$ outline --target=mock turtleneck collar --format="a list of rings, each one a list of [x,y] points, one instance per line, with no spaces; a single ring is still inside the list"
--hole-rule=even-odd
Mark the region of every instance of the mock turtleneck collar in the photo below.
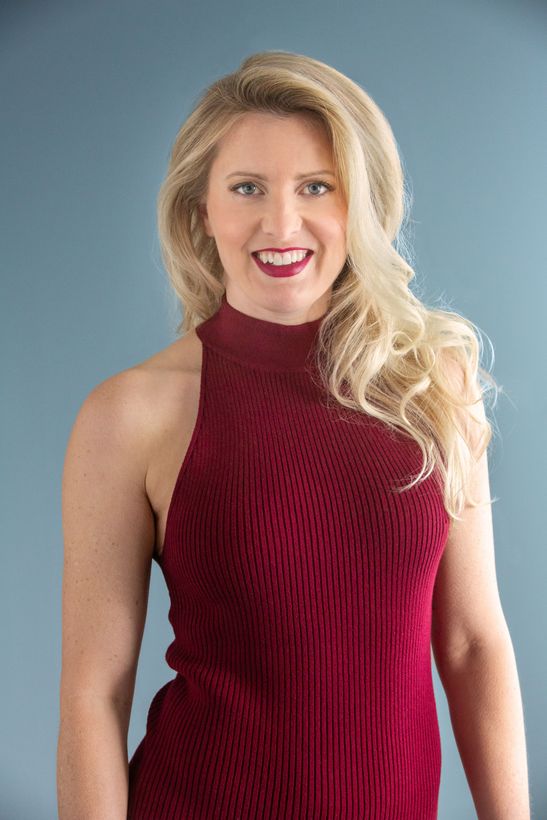
[[[307,322],[295,325],[288,325],[257,318],[244,313],[234,307],[228,302],[224,292],[220,307],[214,315],[196,327],[196,333],[201,340],[225,354],[241,362],[266,368],[292,370],[305,368],[311,355],[318,332],[324,316]]]

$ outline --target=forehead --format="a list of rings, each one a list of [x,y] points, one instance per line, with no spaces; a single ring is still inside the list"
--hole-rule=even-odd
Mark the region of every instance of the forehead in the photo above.
[[[218,141],[216,157],[211,170],[227,173],[235,164],[244,168],[253,168],[273,172],[279,166],[290,169],[309,170],[332,166],[332,155],[330,143],[324,125],[303,114],[280,115],[264,112],[252,112],[242,115],[224,136]],[[300,169],[301,164],[310,165],[309,169]]]

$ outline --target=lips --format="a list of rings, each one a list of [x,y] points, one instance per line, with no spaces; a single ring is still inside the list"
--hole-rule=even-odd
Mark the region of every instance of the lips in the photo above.
[[[270,247],[270,248],[259,249],[255,252],[276,252],[281,253],[293,251],[309,251],[310,249],[303,247],[291,247],[282,249],[280,248],[274,248]]]
[[[281,254],[294,251],[305,251],[307,256],[311,255],[313,252],[312,250],[304,248],[291,248],[283,250],[279,249],[267,248],[251,252],[253,256],[257,256],[260,253],[279,253]]]
[[[283,265],[278,265],[267,263],[262,261],[257,253],[252,253],[255,263],[261,271],[269,276],[277,278],[288,277],[293,276],[301,272],[308,264],[313,252],[309,251],[300,261]]]

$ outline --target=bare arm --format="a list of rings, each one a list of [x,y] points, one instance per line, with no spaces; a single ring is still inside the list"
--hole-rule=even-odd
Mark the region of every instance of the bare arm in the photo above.
[[[88,396],[79,411],[67,447],[63,475],[62,496],[64,551],[62,606],[62,665],[60,691],[60,724],[57,755],[57,787],[59,820],[125,820],[127,812],[128,773],[127,736],[138,661],[146,614],[154,539],[154,518],[145,490],[148,447],[143,423],[146,374],[132,368],[102,382]]]
[[[453,522],[438,570],[433,597],[432,646],[436,664],[447,698],[453,730],[479,820],[530,820],[530,809],[524,716],[514,651],[508,627],[502,607],[497,583],[492,510],[490,504],[476,508],[468,506],[462,511],[462,521]],[[478,502],[491,499],[487,451],[474,464],[470,477],[471,494]],[[486,419],[484,404],[479,400],[474,410],[475,419]],[[470,424],[468,432],[473,451],[478,451],[476,434]]]
[[[439,663],[439,673],[447,698],[454,735],[476,809],[478,820],[530,820],[530,806],[524,718],[516,661],[511,640],[508,635],[488,645],[478,646],[464,654],[459,662]]]

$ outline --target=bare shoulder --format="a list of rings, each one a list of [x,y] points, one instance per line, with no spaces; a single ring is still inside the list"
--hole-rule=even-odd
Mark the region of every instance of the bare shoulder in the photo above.
[[[202,344],[193,329],[176,341],[134,367],[135,374],[134,378],[140,392],[140,397],[138,402],[141,428],[149,446],[148,469],[153,470],[162,447],[162,443],[170,444],[172,432],[193,420],[193,409],[199,394],[202,360]]]
[[[171,449],[178,430],[192,425],[195,419],[200,383],[202,347],[195,331],[191,332],[139,363],[107,378],[95,386],[86,397],[79,410],[68,441],[65,468],[65,483],[70,482],[74,469],[83,469],[91,457],[103,463],[107,454],[115,461],[117,470],[128,484],[143,490],[156,514],[160,512],[166,490],[166,455]]]
[[[201,342],[193,329],[176,341],[144,360],[107,378],[96,386],[89,394],[84,405],[102,408],[97,414],[97,422],[108,425],[113,434],[124,431],[128,435],[134,435],[141,444],[141,452],[145,452],[146,446],[170,418],[173,408],[180,405],[188,387],[198,379],[201,371]]]
[[[107,700],[115,702],[128,723],[138,657],[145,621],[151,564],[156,535],[156,522],[146,483],[155,443],[165,438],[163,429],[172,429],[177,413],[185,413],[177,405],[176,396],[189,393],[185,386],[199,364],[199,342],[187,335],[145,361],[104,380],[87,395],[80,408],[69,437],[63,470],[62,501],[64,549],[63,589],[63,652],[61,688],[64,718],[69,724],[72,719],[72,702]],[[158,463],[157,453],[151,461]]]
[[[119,381],[120,386],[125,380],[125,388],[130,394],[133,389],[137,391],[144,402],[148,400],[157,398],[156,390],[163,390],[167,392],[172,388],[177,389],[179,380],[201,373],[202,355],[202,345],[194,329],[149,357],[112,377],[113,381]]]
[[[183,336],[134,367],[151,372],[199,372],[201,368],[202,345],[195,330],[189,331]]]
[[[473,452],[477,451],[481,446],[486,422],[488,421],[482,396],[482,392],[478,381],[471,379],[469,371],[448,351],[441,351],[440,359],[444,374],[449,383],[451,388],[457,396],[465,401],[466,406],[458,408],[456,414],[458,418],[462,434]]]

